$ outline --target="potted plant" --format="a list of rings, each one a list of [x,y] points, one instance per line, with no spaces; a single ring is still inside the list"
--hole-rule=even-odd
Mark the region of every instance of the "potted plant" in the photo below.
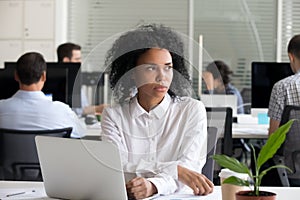
[[[250,181],[253,183],[253,190],[237,192],[236,196],[236,200],[243,199],[248,200],[257,199],[259,198],[253,198],[259,196],[262,200],[261,196],[266,196],[266,199],[272,199],[268,197],[273,195],[275,200],[276,194],[270,192],[260,191],[260,186],[262,178],[266,173],[272,169],[277,168],[285,168],[291,171],[289,168],[283,165],[275,165],[268,168],[264,170],[261,170],[262,165],[268,160],[273,157],[282,144],[285,140],[286,134],[289,130],[294,120],[290,120],[285,124],[281,126],[272,134],[270,136],[260,151],[256,159],[255,152],[253,146],[252,146],[255,165],[255,169],[253,173],[245,164],[240,162],[236,159],[225,155],[215,155],[211,157],[222,167],[227,168],[235,172],[241,173],[245,173],[249,175],[250,180],[244,180],[240,179],[236,177],[232,176],[224,180],[223,183],[236,185],[243,186],[250,186]],[[239,196],[245,196],[241,198]]]

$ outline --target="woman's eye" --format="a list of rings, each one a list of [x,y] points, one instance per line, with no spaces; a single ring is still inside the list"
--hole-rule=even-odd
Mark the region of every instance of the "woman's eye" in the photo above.
[[[174,67],[170,65],[169,65],[165,67],[166,70],[170,70]]]
[[[150,71],[152,71],[156,69],[156,66],[154,65],[148,65],[146,69]]]

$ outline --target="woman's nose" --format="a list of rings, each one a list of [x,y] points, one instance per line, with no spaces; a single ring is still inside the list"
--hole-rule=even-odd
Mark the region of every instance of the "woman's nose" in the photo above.
[[[157,72],[156,78],[156,82],[160,82],[164,80],[165,75],[163,69],[158,69]]]

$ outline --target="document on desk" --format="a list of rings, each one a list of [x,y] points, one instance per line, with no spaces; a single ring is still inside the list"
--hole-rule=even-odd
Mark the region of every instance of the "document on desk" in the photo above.
[[[31,189],[27,188],[21,189],[23,188],[19,188],[17,189],[0,189],[0,198],[1,200],[24,199],[34,199],[43,197],[47,197],[47,196],[44,190],[40,188],[38,189],[33,188]]]

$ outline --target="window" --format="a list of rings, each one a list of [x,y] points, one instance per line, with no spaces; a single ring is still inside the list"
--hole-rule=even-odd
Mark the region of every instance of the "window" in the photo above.
[[[278,44],[282,46],[281,47],[279,51],[281,50],[281,55],[279,55],[279,59],[283,62],[289,62],[288,56],[287,53],[287,46],[289,41],[294,35],[299,34],[300,34],[300,25],[299,21],[300,13],[300,1],[296,0],[284,0],[280,1],[282,5],[282,12],[281,25],[280,30],[281,28],[280,34],[281,39]]]
[[[239,89],[251,87],[251,61],[275,61],[276,47],[277,9],[277,0],[231,0],[227,1],[219,0],[197,0],[195,3],[194,17],[195,15],[194,30],[195,39],[199,34],[203,35],[203,44],[204,48],[211,57],[210,60],[204,60],[203,67],[213,60],[217,59],[225,61],[231,68],[234,72],[232,83]]]
[[[83,70],[90,71],[101,71],[106,51],[110,48],[112,41],[111,37],[116,34],[126,31],[142,23],[162,23],[173,28],[181,33],[188,34],[188,1],[176,0],[153,0],[149,1],[131,0],[88,0],[84,1],[80,0],[70,0],[69,5],[68,40],[80,44],[82,48],[83,59],[89,56],[89,63],[83,66]]]

